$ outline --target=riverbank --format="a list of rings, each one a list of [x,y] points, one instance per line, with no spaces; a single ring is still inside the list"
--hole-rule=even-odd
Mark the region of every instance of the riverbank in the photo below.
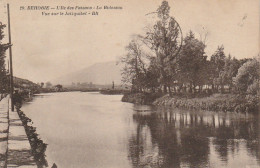
[[[250,95],[227,94],[214,94],[210,96],[204,97],[186,97],[174,96],[170,97],[169,95],[166,95],[159,97],[159,95],[154,95],[146,93],[132,93],[130,94],[125,94],[122,99],[123,102],[128,102],[138,104],[144,104],[160,106],[167,106],[179,108],[190,109],[200,110],[217,111],[222,111],[227,112],[225,111],[236,112],[245,112],[258,113],[259,109],[259,98],[255,95],[256,96]]]
[[[48,163],[46,159],[44,158],[46,157],[45,153],[47,146],[47,144],[42,141],[39,137],[36,131],[36,127],[31,126],[32,124],[32,120],[25,115],[20,109],[21,108],[17,108],[17,112],[21,121],[22,121],[22,126],[23,124],[27,136],[31,147],[31,151],[35,161],[38,167],[44,167],[48,166]]]
[[[123,97],[122,98],[122,102],[127,102],[137,104],[151,105],[156,99],[161,97],[162,95],[158,93],[132,93],[128,92],[130,93],[125,93]]]
[[[102,94],[107,95],[119,95],[126,94],[130,91],[125,90],[111,89],[105,89],[98,91]]]
[[[45,88],[38,92],[39,93],[48,93],[65,92],[79,92],[77,91],[82,92],[98,92],[102,94],[109,95],[121,95],[126,93],[130,91],[126,90],[120,89],[107,89],[91,88],[64,88],[64,89],[59,91],[51,89],[47,89]]]
[[[42,141],[38,135],[36,129],[36,127],[33,127],[32,124],[33,123],[31,119],[27,117],[23,111],[21,111],[21,108],[24,102],[27,102],[32,101],[33,97],[25,94],[14,94],[14,102],[16,111],[21,121],[22,126],[23,126],[28,140],[31,148],[31,153],[36,163],[37,167],[47,167],[48,165],[48,163],[46,159],[44,158],[46,157],[45,153],[47,146],[47,144]]]

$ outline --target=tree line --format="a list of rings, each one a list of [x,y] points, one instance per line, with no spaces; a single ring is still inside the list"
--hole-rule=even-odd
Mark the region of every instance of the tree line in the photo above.
[[[228,56],[225,54],[223,45],[219,46],[213,54],[208,58],[205,52],[206,44],[205,45],[206,34],[203,41],[196,38],[194,33],[191,31],[183,38],[181,28],[175,19],[169,15],[170,7],[167,1],[163,1],[155,13],[157,14],[157,20],[153,26],[147,27],[144,34],[134,36],[132,40],[126,48],[127,54],[122,57],[120,62],[124,64],[122,71],[123,81],[132,84],[132,91],[139,92],[146,92],[144,91],[169,93],[170,96],[173,93],[200,93],[234,92],[255,94],[259,89],[259,59],[244,58],[239,60],[229,54]]]
[[[2,41],[5,36],[4,35],[4,28],[7,26],[5,25],[0,22],[0,91],[1,93],[5,93],[9,91],[9,78],[7,74],[8,74],[8,71],[6,69],[5,59],[6,55],[6,51],[9,47],[11,45],[7,44],[4,44]]]

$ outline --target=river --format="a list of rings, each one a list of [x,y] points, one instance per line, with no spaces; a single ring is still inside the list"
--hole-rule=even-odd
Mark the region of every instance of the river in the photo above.
[[[122,95],[103,95],[98,93],[76,92],[67,92],[65,93],[57,93],[41,94],[34,97],[33,101],[24,104],[22,110],[33,122],[33,126],[37,127],[37,132],[42,140],[48,144],[46,154],[50,168],[54,162],[60,168],[153,168],[157,167],[170,168],[186,167],[201,168],[207,167],[218,168],[222,167],[243,168],[249,168],[260,167],[260,149],[258,140],[259,132],[259,117],[247,114],[223,113],[206,112],[137,105],[121,102]]]

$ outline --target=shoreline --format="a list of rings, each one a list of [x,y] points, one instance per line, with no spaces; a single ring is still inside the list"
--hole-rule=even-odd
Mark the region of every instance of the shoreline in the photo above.
[[[32,95],[34,95],[48,93],[54,93],[69,92],[99,92],[100,94],[109,95],[122,95],[127,93],[130,91],[118,89],[100,89],[102,90],[98,89],[66,89],[68,90],[56,91],[51,90],[45,91],[47,90],[39,92],[38,92]]]
[[[255,95],[249,95],[227,94],[213,94],[209,96],[205,97],[195,97],[191,98],[176,96],[171,97],[167,94],[168,95],[160,95],[145,93],[129,93],[124,95],[121,102],[127,102],[137,104],[151,105],[158,106],[163,106],[179,108],[191,110],[191,109],[196,110],[204,110],[216,112],[222,111],[225,112],[240,112],[259,113],[259,98]]]
[[[48,166],[48,161],[47,163],[45,152],[47,148],[47,144],[42,141],[38,136],[37,132],[36,127],[33,127],[32,124],[33,123],[31,119],[26,116],[23,111],[20,110],[20,107],[18,107],[17,110],[17,112],[27,135],[31,148],[34,159],[38,167]]]
[[[165,95],[158,93],[139,93],[123,92],[115,90],[104,90],[100,91],[95,91],[105,95],[123,95],[121,101],[136,104],[147,105],[172,107],[190,110],[204,110],[216,112],[222,111],[225,112],[240,112],[259,113],[259,109],[260,105],[257,95],[243,95],[228,93],[220,94],[222,93],[216,93],[209,96],[196,95],[201,97],[199,97],[188,95],[184,96],[180,96],[176,95],[171,97],[167,94]],[[58,92],[47,92],[49,93],[60,93]],[[74,92],[72,91],[65,91],[68,92]],[[94,91],[86,91],[88,92],[92,92]]]
[[[171,97],[167,94],[165,95],[158,93],[137,93],[125,92],[114,90],[104,90],[100,91],[96,91],[101,94],[106,95],[123,95],[121,101],[136,104],[146,105],[161,106],[165,106],[185,109],[192,110],[190,109],[197,110],[204,110],[216,112],[222,111],[225,112],[240,112],[259,113],[259,109],[260,105],[259,98],[257,95],[243,95],[228,93],[217,93],[207,96],[198,95],[196,96],[192,95],[180,96],[176,95]],[[30,101],[34,98],[31,98],[24,101]],[[50,93],[60,93],[58,92],[47,92]],[[65,91],[68,92],[74,92],[72,91]],[[93,92],[92,90],[87,92]],[[41,93],[46,93],[45,91]],[[82,91],[85,92],[87,91]]]
[[[15,107],[19,117],[22,122],[22,124],[23,126],[31,147],[31,151],[37,166],[38,167],[48,167],[48,162],[46,159],[45,150],[46,152],[47,146],[49,144],[44,143],[38,135],[36,127],[33,126],[33,122],[31,118],[27,117],[26,115],[21,109],[24,103],[32,101],[35,95],[33,94],[31,97],[23,95],[20,95],[19,101],[16,102]]]

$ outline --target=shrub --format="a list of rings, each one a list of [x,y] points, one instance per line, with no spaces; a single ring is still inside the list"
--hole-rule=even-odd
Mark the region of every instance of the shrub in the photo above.
[[[254,59],[249,61],[248,61],[245,63],[240,67],[236,76],[234,79],[234,83],[239,92],[241,93],[256,94],[256,93],[259,89],[259,73],[260,69],[259,65],[260,65],[258,60]]]

